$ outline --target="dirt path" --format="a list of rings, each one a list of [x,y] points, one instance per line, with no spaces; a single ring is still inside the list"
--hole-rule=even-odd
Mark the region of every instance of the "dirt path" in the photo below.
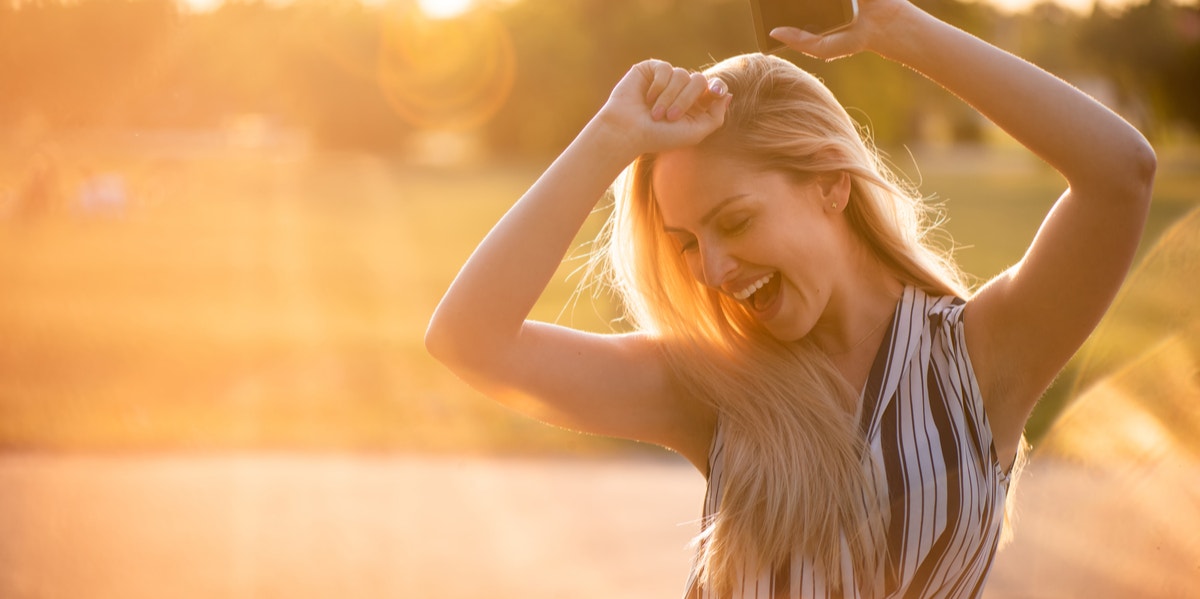
[[[1166,455],[1156,462],[1124,466],[1115,462],[1102,469],[1046,458],[1034,461],[1016,488],[1017,518],[1014,541],[999,553],[988,585],[987,599],[1118,598],[1167,599],[1200,597],[1200,465],[1179,455]]]
[[[676,462],[470,459],[421,457],[254,456],[122,458],[18,456],[0,457],[0,598],[303,598],[674,597],[683,586],[689,556],[685,551],[703,495],[703,479],[692,469]]]
[[[0,598],[29,598],[356,598],[658,598],[679,596],[688,570],[686,544],[693,533],[703,491],[703,479],[682,462],[662,461],[307,455],[257,455],[122,457],[11,455],[0,457]],[[1137,473],[1101,474],[1058,462],[1034,463],[1019,489],[1022,514],[1015,543],[999,555],[986,598],[1035,597],[1199,597],[1192,584],[1200,578],[1200,468],[1184,462]]]

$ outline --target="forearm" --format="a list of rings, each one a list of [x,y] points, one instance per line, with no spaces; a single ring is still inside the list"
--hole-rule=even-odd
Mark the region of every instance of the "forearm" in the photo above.
[[[461,270],[435,312],[426,337],[427,348],[440,359],[465,359],[464,351],[492,352],[501,344],[515,339],[529,313],[556,271],[571,243],[597,202],[621,171],[634,157],[611,130],[593,120],[552,165],[492,229]]]
[[[616,86],[605,105],[563,153],[489,233],[460,272],[436,310],[426,335],[426,348],[438,359],[478,372],[501,370],[522,359],[520,341],[526,318],[560,264],[571,243],[595,205],[623,169],[639,155],[697,143],[721,125],[730,99],[723,91],[709,91],[709,82],[700,74],[679,69],[661,61],[649,60],[634,66]],[[539,356],[538,348],[524,347],[525,356]]]
[[[1098,195],[1144,193],[1153,172],[1153,153],[1143,136],[1129,124],[1096,101],[1045,71],[1013,55],[984,42],[917,9],[909,7],[899,13],[886,36],[880,36],[874,50],[884,56],[913,68],[957,95],[1056,169],[1067,179],[1073,190],[1085,189]]]

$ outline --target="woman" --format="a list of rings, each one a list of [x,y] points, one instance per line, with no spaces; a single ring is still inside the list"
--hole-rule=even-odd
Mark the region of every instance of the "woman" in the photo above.
[[[1127,273],[1146,216],[1155,166],[1153,150],[1136,130],[1094,101],[1042,70],[935,19],[904,0],[861,0],[859,20],[849,29],[822,37],[784,27],[771,34],[796,50],[827,59],[868,50],[915,69],[955,93],[1059,171],[1069,183],[1021,261],[970,294],[952,262],[926,244],[924,209],[880,164],[843,109],[817,80],[782,60],[760,55],[737,56],[698,74],[652,60],[633,66],[586,128],[482,242],[439,305],[425,340],[431,353],[487,395],[543,421],[583,431],[658,443],[686,456],[710,481],[688,594],[695,597],[980,596],[1004,522],[1003,507],[1026,421],[1037,399],[1099,321]],[[525,319],[596,201],[625,170],[607,233],[607,259],[635,332],[622,335],[593,334]]]

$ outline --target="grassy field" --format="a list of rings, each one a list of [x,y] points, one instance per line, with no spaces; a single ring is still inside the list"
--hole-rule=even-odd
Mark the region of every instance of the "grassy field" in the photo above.
[[[15,205],[29,174],[25,159],[10,152],[0,165],[0,297],[0,446],[12,449],[237,449],[256,448],[459,451],[606,451],[630,446],[558,431],[521,419],[482,399],[425,355],[421,339],[427,319],[458,268],[490,226],[535,178],[544,164],[423,167],[373,156],[320,153],[292,146],[252,149],[171,144],[119,147],[66,143],[54,150],[56,203],[42,215],[21,216]],[[1017,260],[1062,184],[1055,174],[1019,155],[957,150],[918,153],[922,190],[944,201],[966,270],[984,279]],[[1097,379],[1147,350],[1179,324],[1180,308],[1194,305],[1194,287],[1169,265],[1155,270],[1152,300],[1133,290],[1095,337],[1102,347],[1085,349],[1044,401],[1030,429],[1038,434],[1085,380]],[[1194,150],[1165,153],[1144,254],[1167,229],[1200,205],[1200,158]],[[577,263],[568,263],[537,309],[535,317],[603,330],[614,311],[601,300],[569,305]],[[84,211],[76,203],[81,184],[99,175],[124,182],[124,205]],[[916,174],[906,154],[899,167]]]

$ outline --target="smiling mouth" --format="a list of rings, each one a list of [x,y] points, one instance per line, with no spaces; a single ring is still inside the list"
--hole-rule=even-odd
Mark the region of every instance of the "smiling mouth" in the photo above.
[[[765,310],[776,296],[778,291],[778,281],[776,273],[772,272],[755,281],[743,289],[732,294],[734,298],[748,305],[756,311],[761,312]]]

